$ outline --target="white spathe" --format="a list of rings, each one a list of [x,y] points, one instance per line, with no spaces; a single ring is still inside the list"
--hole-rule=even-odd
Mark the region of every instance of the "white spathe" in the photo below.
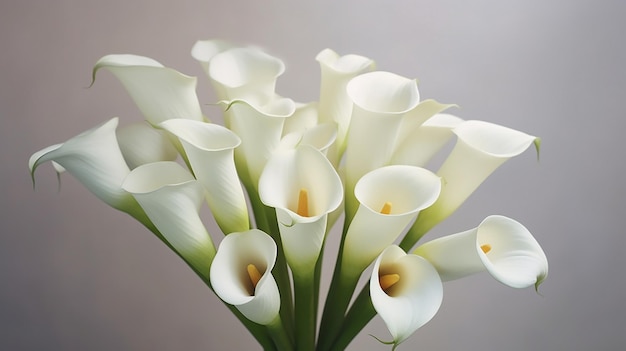
[[[205,278],[208,277],[210,264],[215,254],[215,247],[199,216],[198,212],[204,198],[202,187],[188,171],[176,162],[163,161],[143,165],[136,168],[127,176],[122,185],[123,189],[131,193],[143,209],[148,217],[166,240],[189,264]]]
[[[325,237],[328,214],[338,208],[342,201],[343,187],[339,176],[332,165],[320,151],[309,145],[300,145],[295,149],[277,151],[267,164],[259,180],[259,195],[261,200],[265,205],[275,208],[285,255],[290,266],[294,270],[294,274],[305,273],[312,273]],[[300,194],[304,190],[307,194],[307,203],[308,213],[304,214],[298,213]]]
[[[359,203],[359,207],[348,229],[345,240],[343,255],[343,263],[351,274],[358,274],[374,260],[388,245],[392,244],[418,214],[422,210],[433,204],[439,196],[441,185],[440,178],[428,170],[418,167],[403,165],[393,165],[379,168],[368,173],[360,179],[355,188],[355,195]],[[385,214],[380,211],[389,204],[390,213]]]
[[[346,153],[346,174],[347,190],[349,195],[357,181],[366,173],[387,163],[395,146],[398,130],[404,115],[418,106],[419,100],[419,94],[416,81],[388,72],[375,71],[363,74],[352,79],[347,85],[347,93],[353,103],[352,115],[350,122]],[[350,199],[346,199],[350,207]]]
[[[256,106],[245,100],[236,100],[229,103],[227,107],[230,117],[230,129],[240,137],[242,142],[236,151],[236,160],[238,164],[245,163],[252,184],[255,188],[261,173],[267,161],[280,143],[285,119],[292,116],[295,111],[295,102],[287,98],[274,98],[264,105]]]
[[[212,58],[216,55],[220,53],[229,49],[237,47],[235,44],[226,40],[214,39],[212,40],[198,40],[193,46],[191,50],[191,56],[198,61],[201,65],[206,74],[209,75],[209,63]]]
[[[547,278],[548,270],[548,261],[541,247],[529,231],[522,224],[508,217],[497,215],[492,215],[483,220],[479,226],[470,230],[432,240],[418,247],[414,253],[425,258],[435,266],[444,281],[453,280],[486,270],[496,279],[503,284],[516,288],[523,288],[534,285],[536,287]]]
[[[128,166],[132,169],[144,164],[161,161],[174,161],[178,156],[178,152],[167,136],[164,132],[151,126],[150,124],[144,121],[131,124],[118,128],[116,133],[120,148]]]
[[[457,142],[437,173],[442,179],[443,185],[440,197],[435,204],[426,210],[423,217],[419,218],[415,225],[426,230],[431,228],[454,212],[479,186],[485,179],[507,160],[522,153],[531,145],[538,142],[538,138],[519,131],[495,124],[483,121],[469,120],[461,123],[452,130],[457,136]]]
[[[393,343],[397,345],[404,341],[418,329],[432,319],[437,312],[442,302],[443,296],[443,288],[441,280],[434,267],[426,260],[416,255],[407,254],[397,246],[393,245],[386,248],[377,259],[374,265],[369,285],[372,304],[385,323],[393,338]],[[397,275],[398,279],[396,283],[384,290],[381,284],[381,278],[389,275]]]
[[[424,167],[432,158],[432,157],[446,145],[454,135],[452,131],[458,125],[464,121],[454,115],[440,113],[431,117],[418,127],[409,131],[396,148],[393,154],[391,164],[403,164]]]
[[[337,142],[341,151],[344,147],[344,144],[350,123],[350,119],[352,112],[352,102],[346,90],[347,85],[350,80],[360,74],[374,69],[375,65],[374,61],[366,57],[351,54],[342,56],[330,49],[324,49],[315,57],[320,65],[321,75],[319,105],[319,116],[320,122],[335,122],[338,126],[338,135]]]
[[[212,56],[208,62],[208,75],[219,99],[231,101],[237,99],[246,100],[255,105],[263,105],[274,99],[276,80],[285,71],[285,65],[281,60],[268,54],[257,48],[251,47],[235,47],[220,52]],[[213,50],[219,50],[223,47]]]
[[[250,229],[248,210],[245,197],[234,162],[234,149],[241,144],[240,138],[230,130],[220,125],[184,119],[173,119],[161,123],[160,127],[170,132],[179,138],[195,176],[205,189],[207,202],[219,227],[225,234],[243,231]]]
[[[84,132],[70,139],[63,143],[50,146],[35,153],[29,158],[29,168],[34,181],[34,174],[37,168],[44,162],[51,161],[55,164],[55,169],[59,172],[66,170],[75,177],[91,192],[97,197],[112,207],[125,211],[131,210],[130,206],[137,205],[131,195],[122,189],[121,184],[130,171],[120,150],[116,136],[116,129],[118,125],[118,118],[116,117],[100,125]]]
[[[126,54],[108,55],[98,60],[93,69],[92,78],[92,85],[98,71],[103,68],[108,70],[119,79],[148,122],[155,126],[165,120],[173,118],[184,118],[198,120],[202,120],[203,118],[196,92],[197,79],[183,74],[170,68],[165,67],[158,62],[148,57]]]
[[[274,320],[278,315],[280,307],[280,294],[274,278],[271,272],[276,261],[277,249],[276,245],[271,237],[258,229],[253,229],[248,231],[228,234],[221,242],[211,268],[210,275],[210,280],[215,293],[225,302],[234,306],[248,319],[259,324],[266,325]],[[249,276],[248,267],[252,263],[259,271],[262,276],[254,288]]]

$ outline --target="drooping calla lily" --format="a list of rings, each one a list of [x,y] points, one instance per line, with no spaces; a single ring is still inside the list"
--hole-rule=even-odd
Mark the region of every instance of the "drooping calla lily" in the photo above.
[[[116,133],[120,148],[128,166],[133,169],[143,164],[161,161],[173,161],[179,156],[177,151],[163,131],[157,129],[145,122],[138,122],[118,128]]]
[[[452,130],[457,136],[457,143],[440,168],[437,173],[443,180],[443,186],[439,199],[418,218],[400,246],[406,249],[412,247],[422,235],[451,214],[469,197],[488,176],[507,160],[522,153],[533,143],[538,147],[540,139],[522,132],[498,125],[481,121],[470,120],[460,124]]]
[[[34,174],[37,168],[44,162],[51,161],[60,166],[75,177],[92,193],[110,206],[123,211],[130,211],[131,207],[137,205],[132,196],[122,189],[121,184],[130,171],[120,150],[116,136],[116,130],[119,118],[115,117],[104,123],[80,134],[63,143],[50,146],[35,153],[30,157],[29,164],[30,171],[34,182]],[[56,166],[57,171],[62,170]]]
[[[271,100],[267,105],[255,106],[244,100],[237,100],[229,103],[227,108],[230,113],[230,129],[238,135],[242,141],[241,146],[235,151],[238,167],[244,162],[252,183],[256,187],[261,173],[267,161],[280,142],[285,119],[293,115],[295,108],[295,104],[293,100],[286,98],[278,98]]]
[[[308,145],[300,145],[296,149],[278,151],[268,162],[259,180],[259,195],[262,202],[267,206],[276,208],[276,212],[283,246],[287,261],[295,274],[312,274],[320,252],[326,231],[327,215],[338,207],[342,201],[343,188],[341,180],[331,164],[321,152]]]
[[[417,255],[407,254],[397,246],[393,245],[386,248],[376,260],[370,281],[370,293],[372,304],[385,323],[393,338],[393,344],[396,346],[408,338],[419,328],[432,319],[437,312],[442,302],[443,296],[443,288],[441,280],[435,269],[429,262]]]
[[[360,204],[346,234],[343,255],[342,268],[346,274],[359,275],[386,247],[394,242],[412,220],[418,215],[419,211],[433,204],[439,195],[441,187],[441,181],[435,174],[423,168],[403,165],[393,165],[379,168],[368,173],[360,179],[355,188],[355,195]]]
[[[198,212],[204,198],[202,187],[190,172],[175,162],[163,161],[143,165],[136,168],[127,176],[122,185],[123,189],[132,194],[167,242],[204,278],[208,277],[210,264],[215,254],[215,247],[199,216]]]
[[[321,75],[319,105],[319,110],[320,122],[335,122],[338,126],[338,135],[337,142],[341,151],[343,150],[345,139],[348,132],[348,128],[352,111],[352,102],[347,93],[346,88],[349,81],[353,78],[360,74],[374,69],[375,65],[374,61],[365,57],[351,54],[342,56],[330,49],[323,49],[315,58],[320,63]]]
[[[248,210],[242,186],[239,180],[234,161],[234,149],[241,144],[240,138],[227,128],[215,124],[183,119],[171,119],[158,125],[178,137],[182,145],[195,176],[205,189],[207,201],[217,223],[225,234],[243,231],[250,229]]]
[[[425,166],[437,152],[443,148],[453,136],[452,130],[464,121],[456,116],[446,114],[437,114],[427,120],[420,126],[412,130],[399,144],[393,154],[391,164],[403,164],[421,167]]]
[[[537,288],[545,279],[548,273],[548,264],[546,256],[538,243],[529,231],[520,223],[507,217],[498,215],[492,215],[483,220],[479,226],[470,230],[436,239],[419,246],[414,253],[423,257],[433,264],[444,281],[453,280],[486,270],[498,281],[513,288],[525,288],[533,285]]]
[[[419,102],[419,96],[416,81],[391,73],[378,71],[363,74],[351,79],[347,86],[347,94],[353,102],[353,106],[346,152],[346,171],[347,193],[346,203],[350,213],[352,204],[351,192],[358,180],[366,173],[387,163],[394,148],[400,124],[404,115],[415,108]]]
[[[263,105],[274,99],[276,80],[285,70],[285,65],[281,60],[266,53],[257,48],[246,47],[244,48],[232,48],[218,53],[211,57],[208,68],[210,80],[220,99],[229,101],[237,99],[246,100],[254,105]]]
[[[135,55],[123,54],[125,55],[107,55],[98,60],[93,69],[92,78],[92,85],[99,69],[107,69],[117,77],[125,88],[148,122],[155,126],[165,120],[173,118],[184,118],[198,120],[204,119],[196,93],[197,79],[183,74],[170,68],[165,67],[157,61],[147,57]]]
[[[210,275],[210,280],[216,294],[225,302],[234,306],[248,319],[259,324],[266,325],[272,322],[278,316],[280,305],[280,294],[274,278],[271,273],[274,266],[277,254],[277,247],[271,237],[258,229],[253,229],[248,231],[228,234],[221,242],[211,268]]]

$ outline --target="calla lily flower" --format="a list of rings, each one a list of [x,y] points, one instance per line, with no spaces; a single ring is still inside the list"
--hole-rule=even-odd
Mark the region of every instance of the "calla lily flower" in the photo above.
[[[434,267],[427,261],[416,255],[406,254],[399,246],[392,245],[385,249],[375,262],[370,281],[370,293],[372,304],[385,323],[393,338],[394,348],[409,337],[419,328],[432,319],[437,312],[442,302],[443,296],[443,289],[441,280]]]
[[[343,188],[341,180],[331,164],[321,152],[308,145],[301,145],[295,149],[279,151],[268,162],[259,180],[259,195],[262,202],[267,206],[276,208],[276,212],[283,246],[287,261],[295,274],[302,273],[312,273],[318,258],[326,234],[327,214],[338,208],[342,201]]]
[[[198,61],[201,65],[206,74],[209,75],[209,63],[212,58],[216,55],[222,52],[236,47],[233,43],[229,41],[216,39],[217,40],[200,40],[195,43],[192,48],[191,52],[191,56]]]
[[[286,120],[283,129],[283,136],[292,133],[302,133],[305,131],[318,125],[318,102],[311,102],[309,103],[295,103],[295,110],[292,116]]]
[[[295,108],[295,104],[293,100],[285,98],[275,98],[265,105],[259,106],[251,105],[248,101],[238,100],[231,102],[228,106],[231,118],[230,129],[238,135],[242,141],[241,145],[235,152],[238,165],[244,161],[252,183],[256,188],[261,173],[267,161],[279,144],[282,136],[282,132],[285,119],[293,115]]]
[[[435,114],[420,126],[412,130],[403,139],[394,152],[391,162],[391,164],[403,164],[423,167],[431,160],[434,155],[446,145],[453,135],[453,129],[463,122],[463,120],[455,116],[447,114]]]
[[[279,149],[294,149],[300,145],[308,145],[313,147],[321,152],[325,155],[327,155],[328,150],[335,141],[336,140],[337,132],[336,125],[328,123],[324,123],[312,127],[303,131],[298,132],[294,132],[284,135],[280,142]],[[287,121],[292,119],[288,118]]]
[[[403,242],[402,247],[409,248],[426,232],[454,212],[478,187],[488,176],[507,160],[522,153],[533,143],[538,146],[539,138],[505,127],[487,122],[470,120],[460,124],[452,130],[457,136],[457,143],[440,168],[437,173],[443,180],[443,185],[440,197],[435,204],[422,213]]]
[[[200,219],[198,212],[204,198],[202,187],[188,171],[177,163],[169,161],[164,161],[142,165],[134,169],[125,179],[122,188],[132,194],[167,242],[197,271],[204,277],[208,277],[210,264],[215,254],[215,248],[209,235]]]
[[[39,165],[48,161],[54,161],[56,171],[66,170],[80,181],[90,192],[109,205],[117,209],[124,211],[132,210],[132,207],[137,205],[132,196],[122,189],[121,184],[130,171],[120,150],[115,132],[118,124],[118,118],[116,117],[96,127],[82,133],[61,144],[52,145],[33,154],[29,161],[29,167],[34,182],[34,174]]]
[[[278,315],[280,307],[280,295],[277,285],[271,272],[274,266],[277,254],[276,245],[270,236],[256,228],[248,231],[228,234],[221,242],[211,268],[210,275],[210,280],[216,294],[225,302],[234,306],[248,319],[259,324],[266,325],[272,322]]]
[[[230,130],[219,125],[184,119],[172,119],[159,124],[162,128],[177,136],[180,140],[195,176],[200,182],[206,191],[207,202],[215,218],[217,223],[225,234],[243,231],[250,229],[248,210],[242,186],[239,180],[234,161],[234,149],[241,144],[240,138]]]
[[[342,261],[350,275],[360,274],[388,245],[392,244],[405,229],[410,222],[415,219],[419,211],[433,204],[439,195],[441,187],[441,181],[437,176],[428,170],[417,167],[402,165],[396,165],[379,168],[370,172],[361,178],[355,187],[355,195],[360,204],[346,234]]]
[[[92,79],[92,85],[99,69],[107,69],[118,78],[149,123],[155,126],[165,120],[173,118],[184,118],[198,120],[204,119],[196,93],[197,79],[183,74],[175,70],[165,67],[160,63],[150,58],[142,56],[124,54],[126,55],[108,55],[101,58],[93,68]]]
[[[404,115],[415,108],[419,102],[419,96],[416,81],[387,72],[370,72],[355,77],[347,84],[347,92],[353,103],[353,107],[346,153],[346,177],[348,194],[350,194],[356,183],[364,174],[387,163],[391,156],[402,119]],[[347,204],[350,205],[351,199],[347,198]]]
[[[140,122],[127,125],[117,129],[117,137],[121,151],[128,166],[132,169],[144,164],[161,161],[173,161],[179,156],[177,151],[163,131],[159,130],[144,122]]]
[[[533,285],[537,288],[545,279],[548,273],[548,264],[546,256],[538,243],[529,231],[519,222],[504,216],[492,215],[483,220],[479,226],[470,230],[436,239],[419,246],[414,253],[423,257],[433,264],[444,281],[453,280],[486,270],[498,281],[513,288],[524,288]]]
[[[340,56],[331,49],[323,49],[315,58],[320,63],[321,75],[319,107],[320,122],[335,122],[338,126],[338,135],[337,142],[342,152],[350,121],[352,110],[352,102],[348,95],[346,88],[349,81],[360,74],[374,69],[375,65],[374,61],[368,58],[357,55],[351,55]]]
[[[232,48],[218,53],[211,57],[209,61],[208,73],[212,84],[220,100],[246,100],[254,105],[264,105],[275,97],[275,91],[276,79],[285,71],[285,65],[281,60],[266,53],[257,48],[247,47],[243,48]]]

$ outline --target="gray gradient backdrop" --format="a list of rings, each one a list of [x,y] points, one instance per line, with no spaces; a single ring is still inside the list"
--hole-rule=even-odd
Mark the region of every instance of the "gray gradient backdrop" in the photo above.
[[[625,205],[624,105],[626,80],[625,2],[616,1],[242,1],[2,0],[0,14],[0,350],[255,350],[254,341],[202,283],[169,251],[133,220],[98,201],[70,176],[64,175],[60,193],[51,167],[42,167],[33,192],[26,164],[31,152],[68,138],[117,115],[126,123],[142,118],[118,82],[104,71],[95,86],[88,90],[91,67],[103,54],[132,53],[150,56],[185,73],[199,77],[199,96],[204,105],[214,100],[200,67],[188,54],[196,39],[221,38],[260,45],[286,61],[288,71],[279,81],[278,92],[299,101],[315,100],[318,93],[318,66],[313,57],[327,46],[341,53],[356,53],[375,58],[380,69],[419,79],[422,97],[460,104],[461,108],[452,112],[465,119],[484,119],[543,137],[544,143],[539,164],[532,150],[502,166],[450,219],[428,235],[433,237],[474,227],[488,214],[503,214],[518,219],[533,232],[549,257],[550,275],[537,296],[532,289],[513,290],[498,283],[485,274],[446,284],[444,302],[438,315],[403,345],[399,350],[614,350],[626,348]],[[366,334],[389,337],[382,321],[376,318],[351,346],[352,350],[387,350]]]

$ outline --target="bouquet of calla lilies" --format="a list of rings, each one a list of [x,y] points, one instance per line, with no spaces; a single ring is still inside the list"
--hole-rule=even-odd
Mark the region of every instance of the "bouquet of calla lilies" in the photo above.
[[[66,141],[34,153],[29,162],[32,178],[39,165],[50,160],[57,173],[69,172],[105,203],[134,217],[174,252],[210,287],[266,350],[343,350],[377,313],[392,335],[375,337],[394,349],[435,316],[442,302],[444,282],[486,270],[498,281],[513,288],[538,287],[549,271],[546,256],[530,232],[519,222],[501,215],[488,216],[474,228],[421,243],[423,235],[454,212],[494,170],[510,158],[539,143],[539,138],[488,122],[462,119],[442,112],[455,105],[420,99],[416,81],[387,71],[376,71],[372,59],[356,55],[341,56],[327,48],[315,57],[321,68],[319,102],[299,103],[275,93],[276,79],[286,70],[283,62],[256,47],[239,46],[221,40],[197,41],[190,54],[202,65],[215,91],[224,126],[213,123],[203,114],[196,92],[197,79],[167,67],[150,58],[136,55],[110,55],[102,57],[93,68],[92,82],[106,70],[119,80],[144,116],[145,122],[118,127],[117,117]],[[326,238],[334,232],[341,237],[332,280],[325,299],[320,297],[321,268]],[[209,233],[201,218],[200,210],[205,201],[221,233]],[[437,171],[427,169],[430,160],[442,150],[451,150]],[[358,286],[362,275],[370,280],[364,287]],[[454,148],[444,147],[455,138]]]

